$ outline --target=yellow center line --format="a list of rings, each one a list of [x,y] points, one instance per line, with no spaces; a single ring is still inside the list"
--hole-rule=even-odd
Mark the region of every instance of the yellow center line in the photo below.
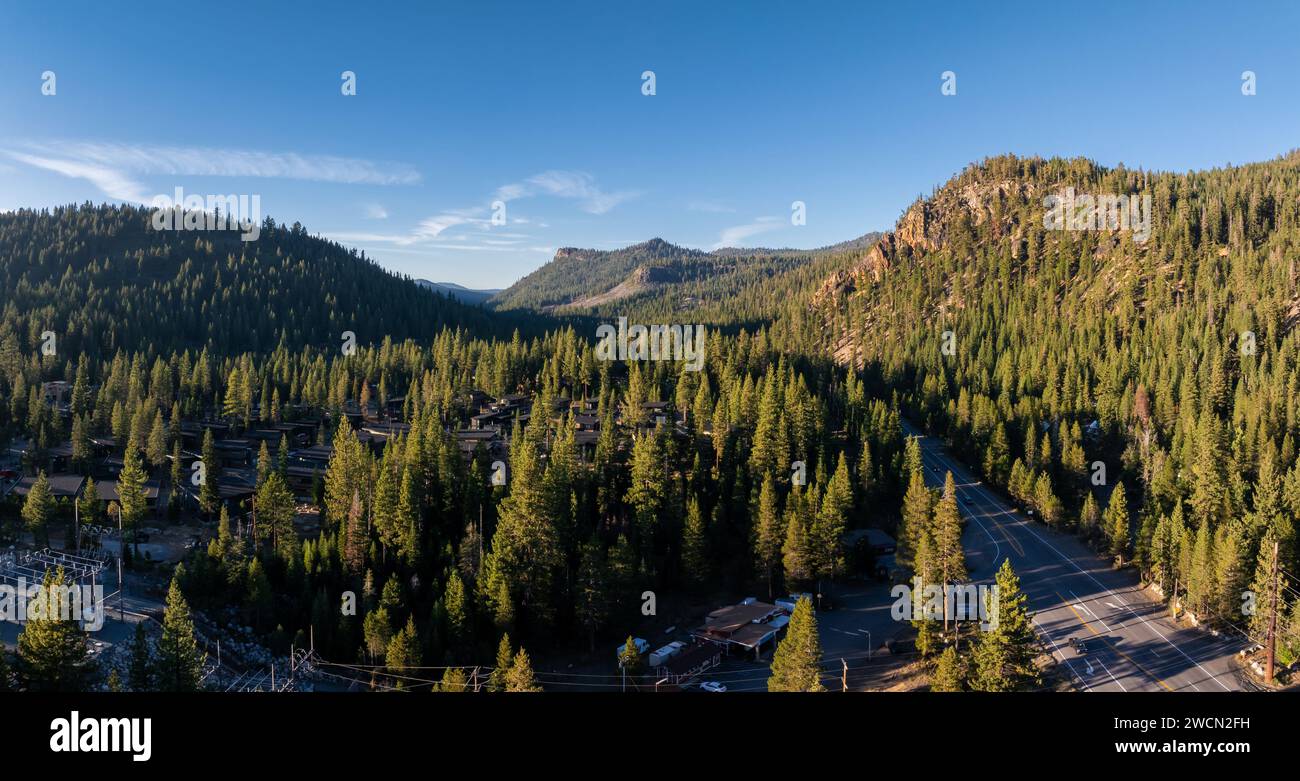
[[[1123,651],[1112,644],[1106,645],[1131,663],[1168,691],[1174,691],[1170,686]],[[1057,596],[1076,617],[1094,636],[1103,637],[1079,612],[1070,601],[1065,599],[1058,590]]]
[[[1023,558],[1025,555],[1025,551],[1019,542],[997,521],[992,521],[992,515],[990,519],[999,530],[1010,546]]]

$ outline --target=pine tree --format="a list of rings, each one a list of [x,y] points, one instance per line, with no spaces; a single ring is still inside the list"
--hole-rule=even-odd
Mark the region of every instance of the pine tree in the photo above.
[[[927,597],[927,588],[938,584],[938,567],[931,535],[928,531],[923,531],[920,537],[914,562],[912,627],[917,631],[916,646],[918,653],[924,658],[929,656],[938,643],[935,630],[936,617],[933,613],[934,608]],[[946,609],[946,595],[944,604],[940,609]]]
[[[128,672],[128,684],[132,692],[143,692],[152,691],[155,686],[155,667],[153,654],[146,631],[145,622],[138,622],[136,626],[130,646],[130,662]]]
[[[1199,525],[1191,552],[1190,571],[1187,577],[1186,587],[1190,609],[1199,616],[1205,617],[1208,613],[1213,597],[1217,591],[1214,576],[1213,540],[1210,530],[1210,522],[1206,520]]]
[[[619,666],[626,674],[635,675],[641,671],[644,661],[633,636],[629,635],[622,649],[619,654]]]
[[[804,500],[801,494],[793,493],[787,504],[785,523],[786,534],[782,549],[782,558],[786,585],[805,583],[813,577],[813,573],[807,537],[808,533],[804,508]]]
[[[543,485],[543,469],[536,447],[528,441],[519,441],[511,458],[510,494],[501,504],[497,527],[484,566],[488,578],[480,577],[483,588],[482,601],[493,614],[498,626],[507,627],[522,615],[539,627],[552,619],[555,573],[561,562],[561,552],[555,526],[551,520],[548,497]]]
[[[53,519],[56,507],[49,480],[42,469],[30,488],[24,502],[21,513],[24,520],[38,547],[49,547],[48,523]]]
[[[470,630],[470,614],[467,594],[462,580],[458,572],[453,569],[448,577],[444,597],[447,625],[450,643],[453,648],[457,648],[468,639],[468,634]]]
[[[1122,563],[1125,556],[1128,552],[1130,544],[1130,519],[1124,486],[1121,481],[1115,487],[1109,499],[1105,513],[1104,520],[1110,552]]]
[[[653,551],[659,537],[662,516],[667,506],[668,485],[667,458],[667,426],[658,424],[652,432],[639,434],[634,437],[630,470],[630,485],[624,498],[632,510],[638,534],[639,550],[643,556],[647,556]]]
[[[965,664],[958,655],[955,647],[949,646],[938,656],[930,682],[930,691],[937,692],[958,692],[964,689]]]
[[[1215,595],[1213,611],[1218,618],[1236,622],[1241,615],[1242,595],[1247,586],[1247,579],[1250,575],[1246,543],[1241,521],[1231,521],[1221,525],[1216,535],[1214,548],[1215,560]]]
[[[787,626],[785,637],[779,642],[773,657],[768,687],[768,692],[812,692],[825,691],[820,681],[822,654],[816,621],[811,601],[802,597],[796,604],[795,609]]]
[[[710,574],[710,560],[706,520],[700,506],[698,497],[692,495],[687,502],[687,512],[683,532],[681,561],[685,579],[688,585],[697,588],[708,582]]]
[[[249,559],[244,576],[246,590],[244,597],[244,612],[246,619],[254,628],[261,629],[269,623],[272,617],[274,602],[274,596],[270,582],[261,561],[256,555]]]
[[[754,528],[753,553],[759,574],[766,582],[769,599],[773,597],[775,572],[781,561],[781,549],[785,532],[781,525],[781,512],[774,478],[769,472],[762,482]],[[696,510],[698,515],[698,504]]]
[[[366,613],[362,623],[362,633],[364,648],[368,656],[372,661],[386,653],[393,635],[392,628],[392,620],[388,609],[382,605]]]
[[[924,533],[928,533],[930,524],[932,496],[930,491],[925,485],[923,474],[920,470],[912,472],[903,503],[902,518],[898,533],[896,559],[899,565],[909,569],[913,567],[915,554],[920,537]]]
[[[1227,516],[1228,500],[1226,487],[1228,483],[1225,465],[1227,461],[1223,427],[1217,417],[1210,413],[1202,414],[1196,433],[1196,449],[1191,467],[1192,491],[1188,501],[1196,522],[1207,521],[1213,527]]]
[[[1027,598],[1020,588],[1019,580],[1011,566],[1009,559],[1005,559],[995,578],[996,592],[989,596],[990,620],[996,614],[996,625],[981,633],[974,652],[975,669],[971,687],[978,691],[1015,691],[1037,685],[1040,679],[1035,665],[1036,643],[1031,617],[1026,606]]]
[[[944,623],[946,632],[950,610],[947,604],[949,591],[946,587],[965,581],[967,577],[967,572],[963,548],[961,542],[960,512],[956,496],[955,482],[952,473],[947,472],[942,497],[935,509],[933,550],[937,580],[945,587]]]
[[[853,506],[852,485],[845,455],[841,453],[834,473],[828,485],[810,532],[816,575],[833,580],[845,567],[842,539],[846,531],[847,517]]]
[[[1097,536],[1101,523],[1101,514],[1092,491],[1085,491],[1085,497],[1079,515],[1078,524],[1080,535],[1087,539],[1091,539]]]
[[[143,518],[147,509],[147,501],[145,495],[146,474],[140,462],[138,452],[128,444],[124,458],[124,464],[117,483],[123,526],[137,533],[132,535],[138,540],[138,526]]]
[[[292,492],[278,472],[270,471],[256,492],[255,503],[258,542],[263,542],[269,539],[277,553],[287,561],[294,558],[298,550],[298,540],[293,524],[296,513],[296,506]]]
[[[29,604],[27,620],[18,638],[16,671],[19,683],[26,691],[60,692],[80,692],[88,690],[95,675],[95,666],[86,645],[86,636],[69,609],[71,605],[66,595],[67,580],[61,567],[54,570],[47,570],[42,581],[41,597]]]
[[[1274,587],[1273,569],[1278,565],[1275,548],[1276,538],[1271,531],[1267,531],[1260,543],[1254,575],[1248,590],[1249,601],[1237,602],[1245,613],[1250,637],[1257,638],[1266,638],[1272,610],[1271,600]],[[1279,599],[1279,610],[1282,603]]]
[[[576,606],[579,623],[586,631],[590,648],[594,652],[598,633],[608,619],[610,606],[610,576],[605,554],[598,537],[594,536],[583,545],[581,551],[581,559],[577,576],[578,580],[578,601]]]
[[[410,616],[403,628],[392,637],[386,648],[385,664],[390,674],[397,676],[396,688],[404,688],[402,676],[409,675],[408,669],[420,665],[420,649],[419,640],[413,616]]]
[[[528,654],[521,647],[515,656],[505,677],[505,692],[542,692],[542,687],[537,684]]]
[[[270,459],[269,449],[266,440],[262,440],[260,444],[258,454],[256,460],[256,486],[259,487],[263,484],[267,476],[271,471],[273,466]]]
[[[488,685],[488,690],[494,692],[506,691],[507,675],[513,663],[514,655],[509,634],[504,632],[499,642],[495,662],[495,666],[489,678]]]
[[[155,468],[164,464],[167,458],[168,451],[167,438],[167,429],[164,422],[161,409],[155,409],[155,414],[147,438],[146,454],[149,464]]]
[[[468,678],[463,669],[456,667],[448,667],[444,672],[439,684],[435,690],[439,692],[453,693],[470,692],[470,686]]]
[[[346,526],[343,531],[344,537],[343,561],[347,572],[354,575],[360,572],[365,565],[365,561],[367,537],[362,505],[359,492],[354,492],[352,497],[351,504],[346,516]]]
[[[199,487],[199,502],[201,510],[210,516],[217,511],[220,503],[220,496],[218,488],[218,477],[220,470],[220,462],[216,452],[215,443],[211,429],[207,428],[204,432],[201,449],[201,461],[204,467],[202,475],[203,479]]]
[[[157,684],[162,691],[190,692],[199,690],[202,658],[194,633],[194,626],[189,606],[180,589],[179,574],[174,576],[169,587],[163,619],[163,631],[157,647]]]

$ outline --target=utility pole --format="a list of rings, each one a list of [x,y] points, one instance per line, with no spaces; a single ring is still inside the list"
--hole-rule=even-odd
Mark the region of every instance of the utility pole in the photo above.
[[[124,587],[122,567],[122,559],[125,543],[123,531],[122,514],[122,509],[119,503],[118,508],[119,532],[119,554],[117,558],[117,567],[120,620],[125,621],[124,610]]]
[[[1270,684],[1274,682],[1277,608],[1278,586],[1278,574],[1279,543],[1275,540],[1272,556],[1272,568],[1271,609],[1267,643],[1267,657],[1265,675],[1265,681]]]
[[[842,692],[848,692],[847,679],[848,669],[846,660],[841,657],[842,667]]]

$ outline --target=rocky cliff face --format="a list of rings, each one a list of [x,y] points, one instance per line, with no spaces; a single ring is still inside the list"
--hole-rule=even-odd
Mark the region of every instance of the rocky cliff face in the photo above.
[[[872,339],[895,338],[913,324],[891,322],[892,301],[890,275],[920,266],[922,271],[940,254],[957,267],[939,295],[926,299],[923,317],[926,322],[965,305],[963,293],[972,284],[978,284],[982,271],[961,260],[973,250],[972,235],[1011,247],[1023,247],[1029,221],[1041,217],[1041,199],[1052,188],[1029,177],[1017,178],[977,165],[967,169],[928,197],[912,203],[893,228],[863,252],[857,261],[829,276],[812,295],[811,306],[824,320],[830,349],[838,362],[862,364],[867,333]],[[855,314],[851,319],[843,316],[849,309]]]
[[[1009,180],[956,184],[955,180],[930,198],[916,201],[900,219],[893,230],[885,234],[865,252],[857,263],[830,276],[814,296],[814,307],[828,306],[880,283],[885,275],[900,262],[909,259],[921,260],[928,254],[941,251],[948,246],[952,226],[963,219],[976,228],[995,221],[994,235],[1017,234],[1019,228],[1007,205],[1030,201],[1037,196],[1040,188],[1031,183]]]

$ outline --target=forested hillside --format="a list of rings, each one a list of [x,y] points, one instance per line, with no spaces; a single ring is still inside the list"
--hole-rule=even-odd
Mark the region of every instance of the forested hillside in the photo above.
[[[424,663],[457,667],[488,662],[505,634],[542,654],[567,654],[623,639],[643,618],[637,598],[648,589],[660,592],[665,609],[757,587],[769,596],[821,583],[828,592],[855,566],[842,534],[866,521],[869,508],[894,506],[901,490],[902,449],[897,413],[826,357],[806,356],[772,339],[764,325],[742,328],[735,302],[744,300],[764,323],[788,305],[780,274],[759,273],[717,300],[718,319],[734,327],[705,334],[702,372],[675,361],[599,361],[592,332],[560,325],[541,335],[491,335],[520,316],[466,308],[424,291],[300,230],[268,227],[247,247],[234,235],[153,234],[143,211],[90,207],[50,214],[22,213],[5,217],[7,360],[0,382],[0,439],[23,453],[20,467],[38,486],[0,505],[0,539],[75,545],[74,520],[95,521],[110,511],[94,498],[58,502],[41,487],[49,469],[61,482],[83,476],[120,485],[122,526],[130,537],[153,524],[180,524],[206,541],[185,553],[174,580],[184,600],[221,624],[247,626],[278,654],[310,637],[323,658],[392,673]],[[820,260],[791,267],[785,276],[810,291],[831,266]],[[348,355],[337,347],[345,312],[355,313],[359,349]],[[519,407],[481,429],[472,417],[511,397]],[[210,466],[193,499],[183,496],[196,460]],[[150,479],[169,493],[166,509],[144,501]],[[40,330],[58,334],[57,354],[40,353]],[[358,613],[339,612],[346,594],[361,595]],[[509,465],[504,485],[491,480],[498,457]],[[299,502],[320,510],[309,532]],[[127,571],[150,573],[151,562],[132,558]],[[45,325],[61,314],[74,328]]]
[[[1284,570],[1296,571],[1295,524],[1300,512],[1300,470],[1296,465],[1300,420],[1300,344],[1295,333],[1300,232],[1300,154],[1269,162],[1186,174],[1107,169],[1085,160],[995,158],[971,167],[906,212],[896,228],[852,267],[829,277],[810,303],[823,327],[798,331],[820,341],[820,350],[866,370],[932,429],[946,436],[967,460],[1054,526],[1076,529],[1125,561],[1132,561],[1201,618],[1234,623],[1260,638],[1266,611],[1243,616],[1243,591],[1268,594],[1263,577],[1272,540],[1281,541]],[[1153,208],[1146,242],[1127,230],[1046,230],[1044,197],[1072,187],[1078,193],[1150,195]],[[1102,516],[1112,491],[1127,504]],[[1104,483],[1097,485],[1098,461],[1105,465]]]
[[[0,215],[0,369],[12,376],[17,353],[40,345],[42,332],[53,331],[62,355],[112,356],[118,350],[210,349],[223,354],[309,346],[337,347],[343,331],[353,331],[360,343],[430,337],[443,327],[466,326],[483,332],[495,325],[482,311],[426,290],[383,269],[356,252],[308,234],[299,224],[289,227],[265,221],[258,241],[243,242],[235,231],[160,231],[152,229],[148,208],[85,205],[37,211],[23,210]]]
[[[1184,175],[1101,168],[1086,160],[995,158],[973,166],[908,209],[892,233],[815,252],[693,252],[655,241],[616,253],[569,252],[500,295],[498,307],[551,309],[569,320],[470,308],[428,292],[302,230],[268,227],[249,245],[234,235],[149,232],[146,211],[105,207],[0,216],[5,302],[0,334],[0,437],[25,444],[24,468],[34,474],[56,448],[83,474],[121,457],[121,481],[183,486],[184,433],[217,426],[229,450],[257,432],[304,429],[298,449],[258,452],[247,498],[222,499],[213,489],[240,471],[213,469],[213,484],[173,519],[216,532],[186,555],[175,580],[193,606],[251,627],[283,654],[294,637],[311,637],[323,658],[364,668],[396,687],[407,667],[444,666],[444,691],[465,686],[462,670],[512,653],[512,642],[564,659],[625,638],[643,620],[637,596],[655,590],[668,610],[750,592],[769,598],[803,588],[832,596],[848,574],[869,571],[844,532],[868,525],[898,532],[897,564],[944,571],[943,583],[965,578],[956,488],[926,489],[919,445],[902,437],[903,415],[947,438],[962,459],[1053,527],[1076,531],[1124,566],[1134,566],[1197,618],[1259,638],[1261,617],[1242,593],[1265,594],[1273,540],[1280,544],[1285,575],[1297,571],[1296,519],[1300,514],[1300,356],[1295,255],[1300,237],[1300,156],[1260,164]],[[701,372],[679,361],[602,361],[590,325],[623,316],[643,323],[708,324]],[[1080,193],[1150,195],[1150,236],[1123,229],[1047,230],[1043,199],[1068,187]],[[9,505],[1,532],[37,536],[71,515],[68,505]],[[993,690],[1036,687],[1034,678],[985,671],[963,686]],[[1287,591],[1283,657],[1300,652],[1300,605]],[[545,333],[512,334],[504,329],[520,316],[550,325]],[[124,512],[131,534],[148,520],[143,499]],[[356,330],[360,349],[345,356],[336,347],[342,330]],[[41,330],[59,334],[59,355],[39,355]],[[203,433],[202,462],[220,464],[209,430]],[[312,506],[313,530],[304,534],[295,498]],[[338,611],[346,593],[361,594],[359,613]],[[69,380],[66,404],[43,382]],[[308,482],[290,490],[293,469]],[[1016,641],[1029,654],[1033,631]]]
[[[524,307],[560,313],[584,313],[605,317],[633,312],[638,315],[667,317],[671,312],[689,312],[695,322],[723,323],[772,321],[780,311],[788,293],[801,289],[806,281],[823,278],[832,271],[849,265],[858,253],[875,243],[880,234],[870,233],[853,240],[815,250],[724,248],[710,253],[679,247],[657,239],[614,251],[561,249],[553,260],[493,298],[493,304],[500,310]]]

